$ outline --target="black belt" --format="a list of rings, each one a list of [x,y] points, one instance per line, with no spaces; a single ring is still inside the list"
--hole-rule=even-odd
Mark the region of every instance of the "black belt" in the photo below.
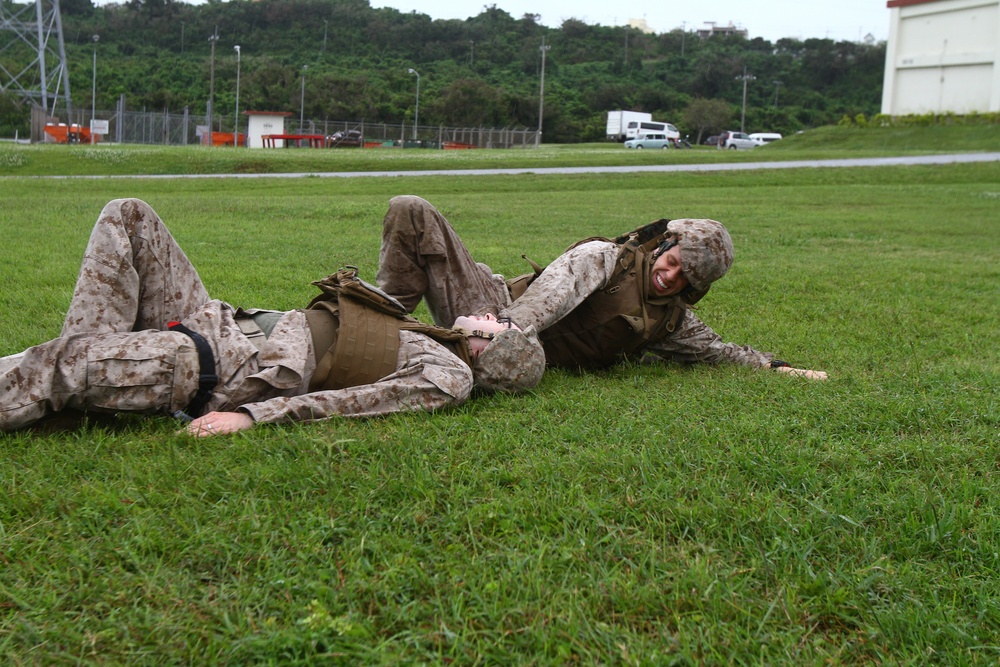
[[[168,322],[169,330],[183,333],[192,339],[198,354],[199,362],[199,382],[198,389],[193,399],[185,409],[174,414],[181,418],[196,418],[201,416],[218,382],[218,377],[215,372],[215,359],[209,343],[202,335],[191,330],[179,322]]]

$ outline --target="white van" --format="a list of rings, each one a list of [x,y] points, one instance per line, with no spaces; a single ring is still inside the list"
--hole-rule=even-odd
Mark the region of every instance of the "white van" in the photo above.
[[[633,121],[628,122],[626,132],[626,139],[632,139],[642,135],[646,135],[654,133],[662,133],[666,134],[668,139],[680,139],[680,134],[676,127],[669,123],[653,121]]]
[[[761,146],[774,141],[782,139],[782,135],[779,133],[753,133],[749,135],[755,146]]]

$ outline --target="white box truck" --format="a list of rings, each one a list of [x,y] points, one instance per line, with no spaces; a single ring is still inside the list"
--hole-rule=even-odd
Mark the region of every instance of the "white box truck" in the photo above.
[[[652,115],[647,113],[623,110],[608,111],[606,133],[607,139],[622,142],[629,138],[628,130],[630,123],[633,123],[633,128],[637,128],[639,123],[652,121]],[[631,136],[635,136],[634,129]]]

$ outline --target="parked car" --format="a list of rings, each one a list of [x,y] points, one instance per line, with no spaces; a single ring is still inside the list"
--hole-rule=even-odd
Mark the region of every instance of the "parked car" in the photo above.
[[[719,139],[718,148],[723,149],[748,149],[752,148],[756,145],[750,137],[746,133],[734,131],[727,131],[722,134]]]
[[[756,146],[760,146],[781,139],[783,136],[779,133],[751,133],[749,136]]]
[[[703,143],[703,145],[718,146],[719,140],[719,135],[710,135]]]
[[[668,138],[668,135],[664,133],[653,133],[641,135],[624,143],[626,148],[644,149],[645,148],[657,148],[666,149],[671,147],[672,139]]]
[[[360,131],[354,130],[340,131],[326,137],[326,147],[359,147],[363,145],[364,141],[363,137]]]

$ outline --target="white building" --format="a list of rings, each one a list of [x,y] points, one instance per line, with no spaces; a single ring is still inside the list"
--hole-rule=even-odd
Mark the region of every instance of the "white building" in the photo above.
[[[887,5],[891,12],[881,113],[896,116],[900,115],[949,112],[962,114],[1000,111],[1000,0],[888,0]]]
[[[250,148],[260,148],[264,147],[263,135],[285,135],[284,122],[286,118],[293,115],[288,112],[245,111],[244,115],[248,116],[247,139],[246,146]],[[284,139],[276,139],[273,143],[274,147],[284,147]]]

